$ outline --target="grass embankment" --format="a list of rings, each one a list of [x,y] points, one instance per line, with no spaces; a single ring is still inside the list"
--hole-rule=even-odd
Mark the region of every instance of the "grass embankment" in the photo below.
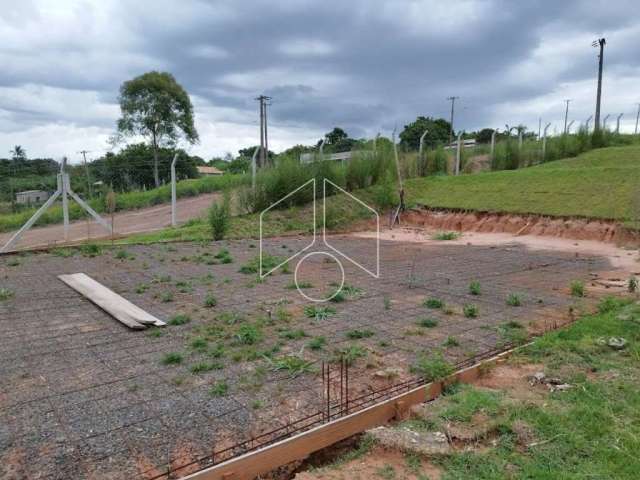
[[[429,207],[459,209],[487,212],[499,212],[610,219],[629,222],[640,214],[633,212],[633,199],[640,196],[640,146],[629,146],[593,150],[577,157],[517,170],[490,172],[456,177],[442,176],[410,179],[406,183],[407,197],[410,202],[425,205]]]
[[[530,385],[524,373],[514,376],[512,386],[508,376],[488,371],[484,378],[494,376],[500,388],[483,386],[482,378],[477,386],[454,386],[429,406],[427,418],[406,421],[401,426],[417,431],[447,431],[454,439],[457,432],[467,432],[467,442],[460,441],[450,454],[432,457],[402,456],[378,469],[372,478],[402,478],[427,479],[426,471],[435,467],[440,479],[527,479],[568,478],[637,479],[640,468],[640,393],[640,305],[610,299],[600,303],[601,313],[584,317],[565,330],[549,333],[537,339],[501,367],[517,372],[544,370],[547,378],[555,377],[572,386],[566,390],[552,392],[544,385]],[[348,460],[359,457],[348,465],[343,461],[327,467],[307,478],[340,478],[342,468],[355,475],[369,463],[378,462],[371,439],[365,437],[362,447],[347,455]],[[628,342],[625,349],[616,350],[605,344],[610,337],[622,337]]]
[[[184,180],[177,183],[176,193],[178,198],[200,195],[238,186],[249,182],[249,177],[244,175],[225,175],[216,177],[205,177],[197,179]],[[145,191],[138,191],[116,194],[116,211],[133,210],[169,202],[171,198],[170,184],[161,187]],[[17,213],[0,215],[0,232],[17,230],[35,213],[36,209],[27,209]],[[58,223],[62,223],[63,219],[62,208],[59,202],[50,208],[41,216],[36,225],[44,225]],[[71,221],[86,217],[84,210],[71,199],[68,206]],[[99,213],[104,213],[107,209],[104,198],[97,198],[88,202],[93,209]]]

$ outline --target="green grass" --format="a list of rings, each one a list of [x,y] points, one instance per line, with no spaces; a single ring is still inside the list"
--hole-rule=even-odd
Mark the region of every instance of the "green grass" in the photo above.
[[[437,240],[447,241],[448,240],[453,240],[457,239],[460,235],[460,233],[451,231],[441,231],[443,232],[438,232],[432,236],[432,239]]]
[[[479,311],[477,306],[473,304],[467,304],[463,306],[463,313],[465,317],[470,318],[474,318],[478,316]]]
[[[174,326],[178,326],[183,325],[190,322],[191,318],[186,314],[176,314],[169,320],[168,324]]]
[[[345,336],[349,339],[355,340],[356,339],[360,339],[369,338],[375,335],[375,332],[374,332],[370,330],[365,330],[355,329],[347,332],[346,332]]]
[[[307,347],[311,349],[312,350],[321,350],[326,344],[326,338],[323,336],[319,336],[312,339],[307,343]]]
[[[214,396],[215,397],[222,397],[227,395],[229,388],[227,381],[221,380],[216,382],[212,385],[212,386],[209,391],[210,395]]]
[[[481,294],[481,285],[479,281],[472,281],[469,285],[469,290],[470,294],[475,295],[477,296]]]
[[[167,365],[174,365],[182,363],[183,359],[183,357],[181,353],[175,352],[171,352],[164,355],[161,361],[162,364]]]
[[[426,317],[417,321],[417,325],[421,327],[428,328],[432,328],[436,327],[439,323],[438,320],[432,318]]]
[[[580,281],[581,280],[577,280],[572,282],[570,286],[571,294],[572,296],[577,297],[584,297],[585,295],[585,287],[584,282]]]
[[[522,296],[516,293],[511,293],[507,296],[506,303],[507,305],[516,307],[522,305]]]
[[[408,200],[434,208],[447,208],[491,212],[527,213],[556,216],[570,216],[613,219],[628,221],[632,219],[632,199],[640,184],[640,146],[626,146],[593,150],[574,158],[560,160],[518,170],[489,172],[471,175],[449,176],[434,176],[406,180],[405,185]]]
[[[433,309],[440,309],[444,307],[444,303],[441,299],[437,298],[428,298],[423,301],[423,306]]]
[[[542,363],[548,376],[557,376],[574,386],[568,391],[548,394],[542,403],[534,403],[512,400],[508,389],[498,392],[462,386],[457,394],[443,397],[445,404],[441,416],[450,421],[468,422],[475,413],[482,412],[495,418],[498,426],[493,447],[474,451],[459,451],[437,460],[438,466],[444,471],[443,478],[505,479],[546,478],[600,478],[630,480],[638,478],[640,459],[636,453],[640,447],[640,396],[637,388],[640,369],[640,306],[609,300],[604,312],[584,317],[566,329],[549,333],[537,339],[514,358],[513,363]],[[518,445],[513,425],[516,421],[527,424],[533,433],[532,446],[525,448]],[[629,343],[625,350],[616,351],[598,342],[599,337],[624,337]]]
[[[423,377],[425,381],[430,382],[443,379],[454,372],[454,367],[444,359],[441,354],[434,353],[430,355],[423,354],[419,356],[415,363],[411,367],[410,371]]]
[[[15,293],[11,290],[7,288],[2,287],[1,289],[0,287],[0,301],[6,301],[13,297]]]

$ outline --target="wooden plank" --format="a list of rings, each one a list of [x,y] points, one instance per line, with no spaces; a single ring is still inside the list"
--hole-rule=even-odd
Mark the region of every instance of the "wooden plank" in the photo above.
[[[59,279],[78,292],[111,315],[119,321],[132,329],[145,329],[145,325],[164,326],[166,323],[156,318],[85,274],[83,273],[77,273],[68,275],[58,275]]]
[[[443,385],[456,381],[466,383],[475,380],[480,374],[480,367],[502,361],[514,352],[529,345],[527,344],[501,353],[496,356],[455,373],[441,382],[436,382],[416,388],[410,391],[332,422],[323,425],[268,446],[184,477],[183,480],[252,480],[281,466],[305,458],[310,454],[376,426],[384,424],[404,413],[411,406],[433,400],[442,393]]]

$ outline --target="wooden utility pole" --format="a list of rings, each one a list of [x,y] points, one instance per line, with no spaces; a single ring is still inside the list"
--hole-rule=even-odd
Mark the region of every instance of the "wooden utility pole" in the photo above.
[[[260,128],[260,143],[259,166],[264,167],[268,162],[268,145],[267,122],[267,101],[271,100],[270,96],[261,95],[255,99],[259,102]]]
[[[79,153],[83,155],[83,162],[87,181],[88,192],[89,198],[93,197],[92,189],[89,172],[88,166],[86,158],[86,154],[91,152],[86,150],[82,150],[77,153]]]
[[[565,112],[564,125],[564,134],[567,134],[567,124],[568,118],[569,104],[571,100],[572,99],[565,99],[564,101],[566,104]]]
[[[592,47],[599,47],[599,67],[598,76],[597,93],[596,106],[594,126],[594,131],[598,131],[600,128],[600,119],[601,99],[602,83],[603,63],[603,59],[604,47],[606,43],[605,38],[601,38],[593,42]]]

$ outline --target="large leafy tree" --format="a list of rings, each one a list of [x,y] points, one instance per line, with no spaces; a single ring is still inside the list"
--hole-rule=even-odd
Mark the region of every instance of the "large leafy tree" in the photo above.
[[[405,126],[399,136],[402,144],[408,148],[414,150],[418,149],[421,135],[427,130],[429,131],[425,137],[425,146],[434,147],[440,144],[448,143],[450,127],[450,122],[441,118],[436,119],[431,117],[418,116],[415,121]]]
[[[121,86],[119,99],[122,116],[118,121],[117,125],[119,134],[127,136],[137,135],[148,137],[153,151],[154,165],[154,179],[156,187],[160,185],[160,181],[158,169],[158,147],[174,145],[182,137],[188,142],[192,144],[198,141],[199,137],[194,124],[193,107],[188,94],[170,73],[152,71],[125,82]]]

